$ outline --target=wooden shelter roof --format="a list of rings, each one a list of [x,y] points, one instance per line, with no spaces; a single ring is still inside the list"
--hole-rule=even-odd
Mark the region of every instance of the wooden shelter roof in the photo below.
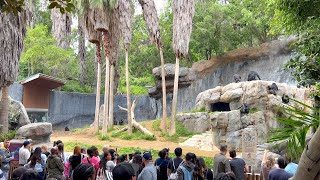
[[[64,81],[58,78],[43,74],[39,73],[34,75],[33,75],[21,81],[20,84],[24,85],[34,85],[38,86],[47,87],[49,89],[54,89],[62,86],[66,83]]]

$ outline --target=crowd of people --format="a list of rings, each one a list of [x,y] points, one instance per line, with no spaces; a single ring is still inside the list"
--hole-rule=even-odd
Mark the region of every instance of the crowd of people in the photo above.
[[[238,158],[235,150],[228,151],[228,147],[225,145],[220,146],[220,152],[214,156],[214,165],[212,169],[207,166],[203,158],[195,156],[197,155],[188,151],[183,158],[183,150],[179,147],[174,150],[175,157],[169,157],[169,148],[165,148],[158,152],[158,158],[153,158],[152,153],[147,151],[142,153],[138,151],[131,154],[125,154],[119,155],[117,151],[107,146],[103,146],[102,153],[94,146],[87,149],[79,146],[75,146],[73,153],[70,157],[64,151],[64,145],[62,141],[58,140],[54,144],[49,153],[47,146],[37,147],[31,151],[31,142],[26,140],[18,151],[19,155],[19,167],[14,170],[11,176],[12,180],[42,180],[46,179],[51,180],[122,180],[211,180],[245,180],[245,172],[249,171],[244,159]],[[284,158],[280,157],[276,160],[271,156],[267,156],[267,150],[262,160],[261,175],[266,180],[286,180],[294,175],[298,166],[289,160],[289,164]],[[14,152],[9,151],[10,141],[5,141],[2,148],[0,146],[1,164],[1,169],[0,178],[4,179],[8,178],[9,163],[13,158]],[[229,151],[230,159],[226,156]]]

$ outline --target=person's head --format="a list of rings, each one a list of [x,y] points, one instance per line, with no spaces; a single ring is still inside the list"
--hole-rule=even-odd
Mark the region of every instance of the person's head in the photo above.
[[[221,145],[220,148],[220,152],[225,155],[227,154],[227,148],[228,150],[227,145]]]
[[[109,145],[107,145],[103,146],[103,150],[102,148],[103,152],[103,153],[107,153],[109,149]]]
[[[116,151],[113,149],[109,149],[109,151],[108,151],[111,155],[111,160],[114,161],[116,157]]]
[[[58,151],[57,147],[53,147],[51,150],[51,155],[58,155]]]
[[[59,144],[63,142],[60,140],[58,140],[53,142],[53,147],[57,146]]]
[[[63,152],[64,150],[64,144],[62,143],[60,143],[57,145],[58,151]]]
[[[169,153],[170,149],[169,148],[165,148],[162,150],[166,152],[165,158],[168,158],[169,157]]]
[[[26,168],[22,166],[19,167],[15,169],[14,170],[11,177],[12,180],[19,180],[22,175],[27,171],[27,168]]]
[[[28,141],[24,141],[23,146],[24,148],[29,149],[30,149],[31,145],[31,142],[27,140]]]
[[[33,168],[34,168],[38,160],[39,162],[41,160],[41,156],[40,158],[36,156],[38,155],[34,154],[30,157],[30,167]]]
[[[92,158],[94,156],[94,152],[90,147],[88,150],[87,148],[87,153],[88,157]]]
[[[230,149],[229,154],[231,158],[235,158],[236,156],[236,151],[235,150],[231,150]]]
[[[204,169],[207,169],[204,159],[200,157],[200,158],[197,159],[200,167]]]
[[[120,155],[123,157],[123,161],[128,161],[128,156],[129,155],[125,154]]]
[[[116,163],[117,164],[118,164],[124,161],[124,160],[123,156],[119,156],[118,158],[117,156]]]
[[[166,150],[161,150],[160,152],[159,150],[158,156],[163,159],[167,158],[166,157],[166,153],[167,154]]]
[[[144,152],[142,156],[142,161],[144,164],[148,164],[151,160],[152,162],[152,156],[150,152]]]
[[[132,160],[133,158],[133,154],[129,154],[128,157],[129,155],[129,160]]]
[[[81,155],[81,147],[80,146],[76,146],[75,145],[73,154],[77,156]]]
[[[44,153],[48,152],[48,147],[46,145],[42,145],[41,147],[42,153]]]
[[[273,167],[275,164],[275,160],[273,156],[271,155],[270,154],[267,158],[266,165],[268,169],[274,168]]]
[[[92,146],[91,149],[93,150],[94,156],[98,157],[99,156],[99,152],[97,147],[96,146]]]
[[[4,146],[5,148],[9,148],[10,144],[10,141],[9,140],[5,140],[4,142]]]
[[[33,155],[35,155],[41,158],[41,154],[42,152],[40,147],[36,147],[34,151]]]
[[[174,152],[176,156],[177,157],[181,157],[182,155],[182,149],[179,147],[175,149]]]
[[[132,164],[133,163],[137,164],[142,165],[142,159],[141,155],[135,155],[133,158]]]
[[[287,167],[287,163],[285,159],[286,158],[280,157],[279,157],[277,161],[280,169],[285,169],[286,165]]]
[[[80,180],[93,180],[95,172],[95,170],[93,166],[94,165],[88,164],[80,164],[74,169],[73,174],[73,179]]]
[[[194,153],[190,153],[190,152],[186,154],[185,160],[188,162],[190,162],[194,164],[196,163],[196,155]]]
[[[141,155],[141,152],[139,151],[137,151],[133,154],[136,155]]]
[[[136,179],[135,174],[135,172],[133,168],[130,163],[125,162],[118,164],[112,171],[113,179],[120,180],[134,180]]]
[[[81,147],[81,152],[82,154],[86,154],[86,148],[85,147]]]
[[[40,178],[39,173],[34,170],[30,169],[28,170],[26,170],[22,175],[19,180],[39,180]]]

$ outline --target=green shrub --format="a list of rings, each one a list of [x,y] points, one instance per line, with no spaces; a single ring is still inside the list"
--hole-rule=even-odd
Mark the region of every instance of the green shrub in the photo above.
[[[133,133],[131,135],[126,132],[127,131],[123,132],[116,132],[111,134],[111,137],[115,137],[126,140],[147,140],[152,141],[156,140],[156,137],[145,134],[139,131],[140,130],[133,129]]]
[[[10,140],[15,138],[16,134],[16,131],[15,130],[11,130],[7,133],[0,133],[0,142],[2,142],[6,140]]]
[[[205,107],[201,107],[199,108],[195,108],[191,110],[191,113],[202,112],[207,112],[206,108]]]

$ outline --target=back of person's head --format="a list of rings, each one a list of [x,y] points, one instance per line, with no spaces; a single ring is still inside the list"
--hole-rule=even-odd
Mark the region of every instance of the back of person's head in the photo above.
[[[227,145],[221,145],[220,148],[221,153],[222,152],[226,152],[227,150]]]
[[[40,178],[39,173],[34,170],[30,169],[28,170],[26,170],[22,175],[19,180],[40,180]]]
[[[117,160],[117,164],[123,162],[124,161],[124,157],[122,156],[118,156],[116,160]]]
[[[21,166],[17,168],[12,172],[12,174],[11,179],[14,180],[19,180],[22,175],[27,171],[27,168],[26,168],[22,166]]]
[[[76,146],[75,145],[73,154],[78,156],[81,155],[81,147],[80,146]]]
[[[191,152],[187,153],[185,158],[186,160],[187,161],[192,162],[194,165],[196,162],[196,155],[193,153],[189,153]]]
[[[133,158],[133,162],[132,160],[133,163],[141,165],[142,163],[142,159],[141,155],[137,155],[139,154],[135,155]]]
[[[116,151],[113,149],[109,149],[109,151],[108,151],[111,155],[112,161],[115,160],[116,156]]]
[[[94,151],[90,148],[88,149],[87,150],[87,154],[90,158],[94,156]]]
[[[280,169],[284,169],[287,165],[287,164],[286,160],[282,157],[279,157],[277,161]]]
[[[273,167],[275,164],[275,160],[273,156],[271,155],[270,154],[267,158],[266,164],[267,168],[268,169],[274,168]]]
[[[47,152],[48,150],[48,149],[47,145],[42,145],[41,148],[42,152]]]
[[[159,157],[164,159],[165,158],[167,153],[166,150],[163,150],[159,151],[158,155]]]
[[[235,158],[236,156],[236,151],[235,150],[231,150],[230,149],[229,154],[231,158]]]
[[[95,175],[95,170],[93,166],[94,165],[88,164],[80,164],[74,169],[73,174],[73,176],[72,176],[74,180],[86,180],[93,179],[94,173]]]
[[[140,155],[143,154],[139,151],[137,151],[133,154],[136,155]]]
[[[176,156],[177,157],[181,157],[182,155],[182,149],[179,147],[175,149],[174,152]]]
[[[81,153],[85,154],[86,152],[86,148],[85,147],[81,147]]]
[[[130,180],[135,176],[135,172],[133,168],[130,163],[124,162],[119,164],[112,170],[113,179],[118,180]]]
[[[121,156],[122,156],[124,160],[125,162],[128,158],[128,155],[126,154],[122,154]]]
[[[61,152],[65,151],[64,150],[64,144],[63,143],[59,143],[57,146],[58,150]]]
[[[129,154],[129,160],[133,159],[133,154]]]
[[[60,140],[58,140],[53,142],[53,147],[58,145],[59,144],[63,142]]]
[[[199,166],[203,168],[204,169],[206,169],[207,168],[205,163],[204,159],[200,157],[199,159],[198,157],[198,160]]]
[[[95,156],[99,156],[99,152],[97,147],[95,146],[91,146],[90,148],[92,149]]]
[[[38,156],[40,159],[41,157],[42,152],[40,147],[36,147],[38,148],[35,148],[33,155]]]
[[[55,147],[54,146],[51,150],[51,154],[53,155],[57,155],[58,153],[58,149]]]

